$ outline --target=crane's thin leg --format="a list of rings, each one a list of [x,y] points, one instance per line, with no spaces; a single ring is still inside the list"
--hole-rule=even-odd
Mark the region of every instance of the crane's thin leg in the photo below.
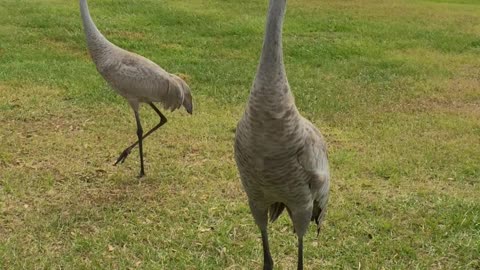
[[[138,175],[139,178],[144,176],[145,174],[144,169],[143,150],[143,144],[142,140],[143,136],[143,130],[141,124],[139,115],[138,111],[135,111],[135,116],[137,127],[137,132],[139,148],[140,158],[141,168],[139,176]]]
[[[297,270],[303,270],[303,237],[298,237],[298,259]]]
[[[263,251],[264,262],[263,266],[263,270],[273,270],[273,262],[270,251],[268,240],[267,226],[268,224],[268,209],[263,206],[255,204],[253,201],[249,201],[249,205],[251,210],[252,215],[257,225],[261,232]]]
[[[262,240],[263,250],[264,260],[264,264],[263,269],[266,270],[272,270],[273,268],[273,261],[271,255],[269,246],[267,229],[266,228],[261,230]]]
[[[308,228],[311,219],[313,204],[305,209],[290,209],[289,213],[292,219],[294,226],[298,239],[298,257],[297,270],[303,270],[303,238]]]
[[[159,110],[153,103],[149,103],[149,104],[155,112],[159,115],[160,119],[160,123],[158,124],[146,133],[142,138],[142,140],[144,139],[167,122],[167,119]],[[123,163],[126,159],[130,153],[133,148],[138,144],[139,144],[139,140],[137,140],[137,141],[125,149],[121,154],[117,160],[114,165],[116,165],[119,163]]]

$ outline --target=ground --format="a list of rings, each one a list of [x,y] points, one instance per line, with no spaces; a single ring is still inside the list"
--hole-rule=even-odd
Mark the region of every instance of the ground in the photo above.
[[[0,269],[259,269],[262,262],[260,235],[250,214],[233,159],[234,128],[242,113],[260,54],[267,0],[179,0],[90,0],[91,13],[100,30],[115,44],[148,57],[169,71],[184,76],[192,89],[195,107],[193,117],[182,110],[166,114],[169,122],[145,141],[146,177],[140,180],[135,178],[139,170],[138,152],[134,150],[124,164],[114,167],[114,163],[121,151],[136,139],[134,115],[126,102],[109,88],[98,74],[87,53],[77,0],[2,0],[0,8]],[[480,269],[480,46],[480,5],[479,1],[361,0],[289,0],[284,31],[284,49],[287,74],[300,111],[320,128],[328,143],[332,177],[331,197],[327,216],[321,234],[317,237],[313,225],[305,241],[306,269]],[[296,242],[288,216],[284,215],[270,227],[273,258],[279,269],[293,269],[296,263]],[[140,111],[145,130],[153,126],[160,120],[147,105]]]

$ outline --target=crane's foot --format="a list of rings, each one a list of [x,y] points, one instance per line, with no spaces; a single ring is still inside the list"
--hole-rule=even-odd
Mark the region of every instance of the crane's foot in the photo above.
[[[263,270],[273,270],[273,262],[265,262],[263,266]]]
[[[142,162],[139,175],[136,177],[139,179],[143,177],[144,175],[145,177],[145,172],[144,167]]]
[[[117,160],[114,164],[114,166],[115,166],[120,163],[124,163],[124,162],[130,153],[131,152],[131,148],[129,147],[130,148],[126,148],[120,155]]]

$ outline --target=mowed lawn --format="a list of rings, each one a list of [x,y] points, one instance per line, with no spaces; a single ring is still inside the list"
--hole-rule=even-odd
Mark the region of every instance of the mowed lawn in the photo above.
[[[97,73],[88,55],[76,0],[1,0],[0,8],[0,269],[260,269],[262,264],[260,235],[250,214],[233,159],[234,128],[243,110],[255,72],[262,44],[267,0],[89,0],[91,13],[99,29],[115,44],[150,58],[172,73],[182,74],[192,88],[195,105],[193,117],[182,110],[166,114],[169,122],[145,141],[146,177],[138,181],[139,159],[136,149],[121,166],[112,166],[121,151],[136,139],[133,113],[125,101],[111,90]],[[312,225],[305,242],[306,269],[480,269],[480,1],[360,0],[289,0],[284,32],[284,52],[288,77],[300,111],[321,129],[329,145],[332,180],[330,203],[323,230],[318,239]],[[288,216],[284,215],[270,227],[272,255],[278,269],[294,269],[296,265],[296,240]],[[155,125],[159,119],[147,105],[140,111],[145,131]]]

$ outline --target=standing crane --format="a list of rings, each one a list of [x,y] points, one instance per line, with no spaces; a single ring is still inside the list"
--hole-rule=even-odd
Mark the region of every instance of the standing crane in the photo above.
[[[167,119],[154,104],[154,102],[160,102],[165,109],[173,111],[179,108],[183,105],[188,113],[192,114],[193,107],[190,89],[186,82],[176,75],[167,72],[156,64],[148,59],[135,53],[129,52],[109,42],[99,31],[91,18],[86,0],[79,0],[82,20],[88,48],[91,57],[96,66],[97,70],[101,75],[116,92],[127,100],[134,112],[137,128],[138,141],[129,146],[121,153],[114,165],[124,162],[134,147],[139,144],[140,167],[141,165],[139,177],[145,176],[143,153],[143,139],[144,139],[167,122]],[[139,116],[139,109],[140,103],[146,103],[160,116],[160,122],[144,135]]]
[[[329,192],[330,179],[326,144],[321,134],[313,124],[301,116],[296,107],[288,82],[283,61],[282,38],[282,29],[286,6],[286,0],[270,0],[264,40],[260,61],[244,114],[237,126],[235,138],[235,158],[243,186],[247,195],[250,209],[254,219],[261,232],[264,260],[263,270],[273,269],[273,262],[269,248],[267,226],[269,213],[271,222],[275,221],[286,208],[298,238],[298,270],[303,269],[303,239],[310,221],[316,221],[318,234],[325,215]]]

